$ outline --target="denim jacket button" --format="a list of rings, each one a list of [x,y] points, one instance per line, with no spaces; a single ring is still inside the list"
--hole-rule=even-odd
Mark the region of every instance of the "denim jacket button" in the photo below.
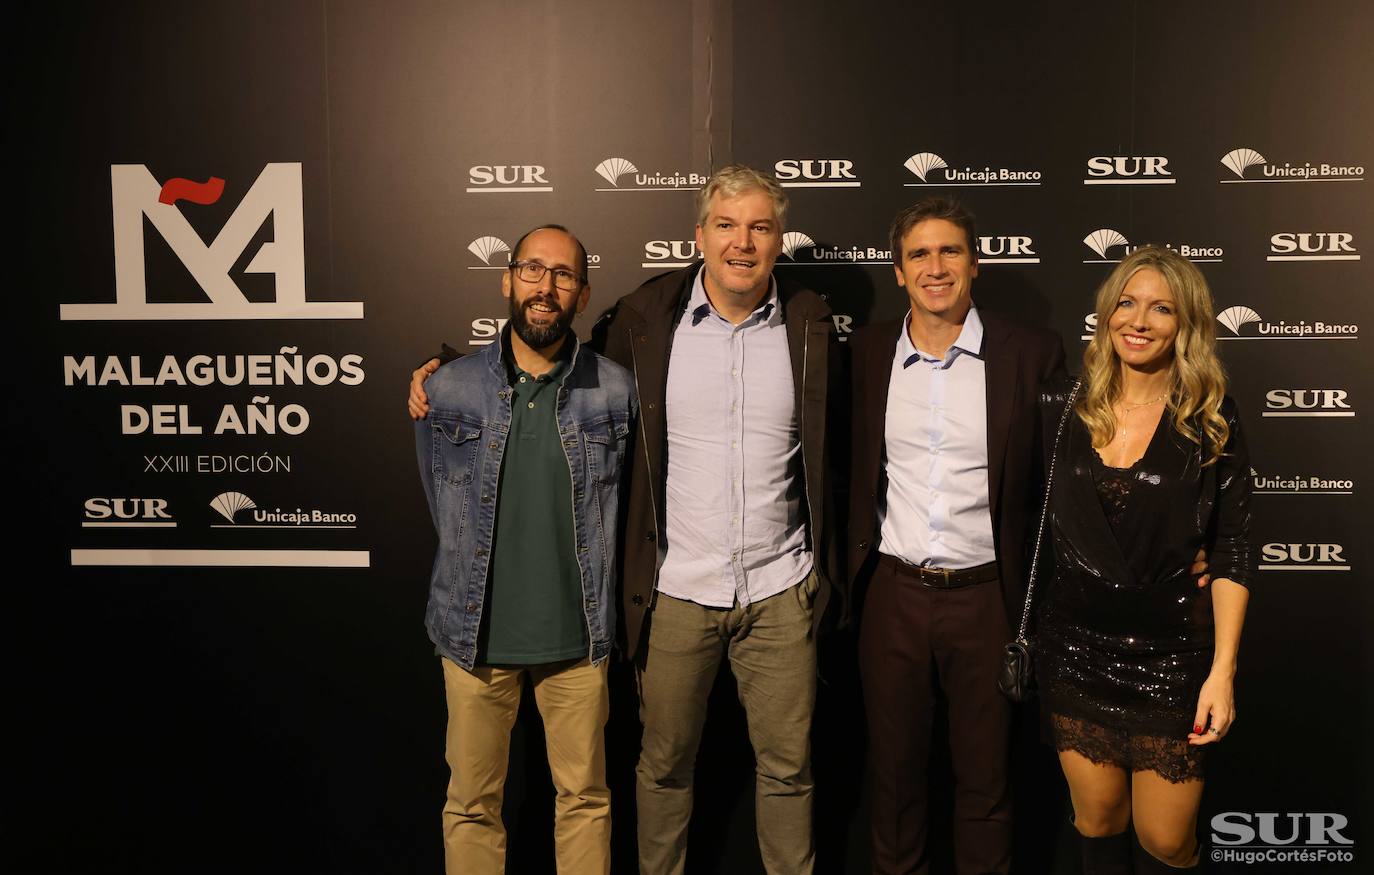
[[[498,449],[498,442],[494,440],[490,441],[488,445],[489,449]]]
[[[475,551],[475,556],[481,557],[487,555],[486,549],[481,547],[477,547]]]
[[[470,603],[466,605],[466,612],[473,613],[477,611],[478,607],[475,603]]]
[[[491,499],[490,495],[486,494],[482,494],[480,501],[484,503],[490,503]]]

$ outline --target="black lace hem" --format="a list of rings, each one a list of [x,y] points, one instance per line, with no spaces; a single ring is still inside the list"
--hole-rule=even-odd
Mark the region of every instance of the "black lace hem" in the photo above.
[[[1205,749],[1187,744],[1187,740],[1137,734],[1054,713],[1050,717],[1050,736],[1057,751],[1072,751],[1097,764],[1118,766],[1129,772],[1151,770],[1173,784],[1202,779]]]

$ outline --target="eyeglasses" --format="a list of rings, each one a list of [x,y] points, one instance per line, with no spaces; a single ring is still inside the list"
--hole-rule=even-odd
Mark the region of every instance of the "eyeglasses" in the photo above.
[[[530,283],[539,283],[551,269],[536,261],[523,260],[511,262],[509,266],[516,274],[520,280]],[[584,283],[583,278],[574,272],[564,269],[552,269],[555,288],[565,291],[579,291]]]

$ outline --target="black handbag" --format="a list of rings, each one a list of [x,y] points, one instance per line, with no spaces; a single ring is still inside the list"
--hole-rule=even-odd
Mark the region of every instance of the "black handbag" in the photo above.
[[[999,690],[1012,702],[1023,703],[1032,698],[1035,692],[1035,674],[1034,665],[1036,644],[1029,634],[1029,623],[1032,610],[1034,589],[1047,519],[1050,495],[1059,446],[1065,426],[1082,383],[1081,379],[1074,384],[1058,424],[1051,452],[1043,505],[1032,556],[1022,616],[1016,637],[1004,646],[998,681]]]

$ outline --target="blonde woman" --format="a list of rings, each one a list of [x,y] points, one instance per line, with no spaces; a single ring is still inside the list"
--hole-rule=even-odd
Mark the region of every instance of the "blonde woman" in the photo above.
[[[1225,395],[1226,380],[1216,354],[1213,305],[1207,284],[1195,265],[1168,249],[1148,245],[1126,256],[1097,293],[1097,327],[1084,358],[1082,384],[1058,446],[1048,525],[1055,555],[1055,570],[1040,606],[1038,676],[1049,731],[1069,785],[1077,829],[1083,837],[1084,870],[1089,873],[1144,873],[1188,870],[1197,866],[1196,822],[1202,788],[1202,758],[1208,746],[1224,739],[1235,717],[1233,679],[1247,599],[1250,468],[1235,403]],[[1069,392],[1056,386],[1043,396],[1046,423],[1057,424]],[[1200,589],[1189,569],[1199,548],[1206,549],[1213,583]],[[1138,841],[1133,854],[1127,828],[1133,824]]]

